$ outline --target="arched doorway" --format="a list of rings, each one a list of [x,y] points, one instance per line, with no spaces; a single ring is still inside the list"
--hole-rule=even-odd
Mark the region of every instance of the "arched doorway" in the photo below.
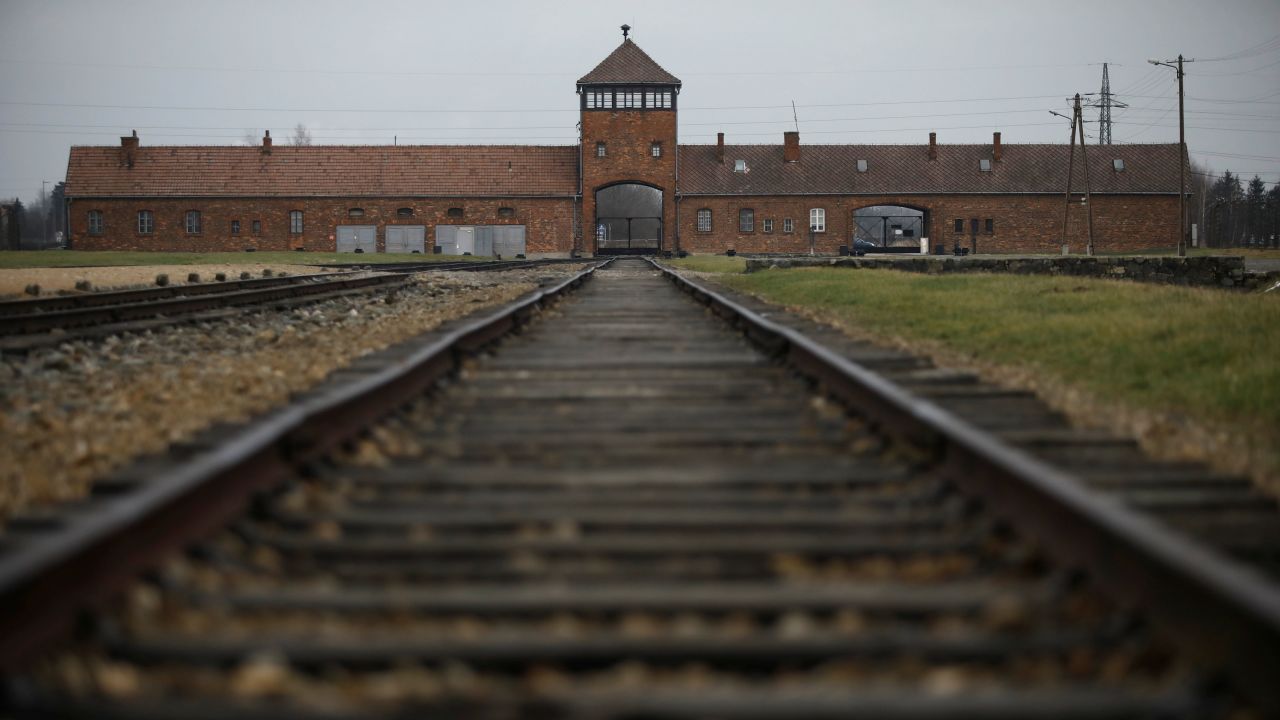
[[[663,194],[661,189],[638,183],[622,183],[599,189],[595,194],[595,221],[597,254],[653,254],[658,252],[662,245],[663,220],[662,216]]]
[[[880,252],[919,252],[921,239],[927,231],[926,212],[920,209],[902,206],[888,205],[879,205],[861,208],[854,211],[853,216],[854,238],[855,244],[870,243]]]

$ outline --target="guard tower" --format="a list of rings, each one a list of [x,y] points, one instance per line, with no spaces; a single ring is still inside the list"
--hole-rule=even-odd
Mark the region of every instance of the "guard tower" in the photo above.
[[[597,254],[652,254],[671,247],[675,232],[674,208],[677,159],[677,98],[682,82],[656,63],[628,37],[630,26],[622,25],[623,43],[595,68],[576,82],[580,101],[580,157],[581,161],[583,250]]]

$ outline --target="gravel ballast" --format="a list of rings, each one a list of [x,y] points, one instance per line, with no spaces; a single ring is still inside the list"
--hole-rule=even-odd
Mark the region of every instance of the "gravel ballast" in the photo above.
[[[253,277],[263,277],[268,270],[275,274],[306,275],[333,272],[327,269],[304,265],[244,263],[231,265],[167,265],[143,266],[0,269],[0,300],[32,299],[25,291],[28,286],[38,285],[42,296],[53,295],[61,291],[83,291],[87,287],[98,291],[143,286],[154,286],[156,277],[162,274],[167,275],[175,285],[187,284],[179,280],[196,273],[205,283],[213,281],[219,272],[230,278],[239,278],[242,272],[247,272]]]
[[[0,519],[27,507],[81,497],[96,478],[142,455],[159,451],[218,421],[240,421],[285,402],[290,395],[319,383],[330,373],[360,357],[479,310],[512,301],[545,280],[567,276],[582,269],[575,265],[494,273],[434,273],[417,276],[410,285],[397,291],[351,296],[283,311],[255,311],[228,320],[173,327],[159,332],[110,337],[102,341],[73,341],[24,356],[6,356],[0,364]]]

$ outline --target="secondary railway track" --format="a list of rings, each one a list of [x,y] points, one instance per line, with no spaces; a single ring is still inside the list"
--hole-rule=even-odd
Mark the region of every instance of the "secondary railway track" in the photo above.
[[[13,714],[100,717],[470,716],[475,717],[1229,717],[1243,703],[1276,712],[1272,681],[1280,671],[1280,597],[1273,584],[1083,488],[1073,478],[847,360],[709,290],[630,258],[579,276],[498,312],[380,354],[299,403],[247,429],[226,428],[104,483],[84,505],[15,522],[0,548],[0,649],[9,709]],[[833,397],[857,409],[851,418]]]
[[[32,300],[0,302],[0,351],[20,352],[59,343],[74,337],[92,337],[151,329],[180,322],[219,317],[245,307],[276,303],[313,302],[350,293],[398,287],[409,281],[403,274],[338,273],[279,277],[93,293]]]

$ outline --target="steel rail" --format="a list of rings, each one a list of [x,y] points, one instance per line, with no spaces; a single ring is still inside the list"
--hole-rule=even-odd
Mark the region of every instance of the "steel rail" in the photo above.
[[[294,285],[323,280],[333,280],[355,276],[357,272],[342,272],[283,276],[208,282],[204,283],[118,290],[24,300],[0,301],[0,317],[141,302],[179,297],[216,294],[244,290]]]
[[[461,324],[400,360],[321,395],[301,401],[240,429],[223,443],[132,490],[95,503],[93,512],[79,515],[55,531],[0,556],[0,670],[14,671],[48,644],[68,634],[80,612],[100,604],[158,560],[196,538],[221,527],[244,511],[254,493],[280,480],[294,465],[319,457],[458,368],[464,357],[527,322],[538,309],[581,285],[606,263],[597,263],[553,287],[536,291],[484,316]]]
[[[359,277],[346,277],[223,292],[179,296],[145,301],[86,307],[40,313],[0,316],[0,336],[31,334],[57,328],[72,328],[166,316],[178,316],[212,309],[261,303],[338,291],[405,283],[404,275],[383,274]]]
[[[914,396],[896,384],[787,327],[779,325],[678,272],[649,260],[666,277],[721,317],[741,328],[748,337],[820,384],[833,395],[892,434],[932,451],[946,477],[960,489],[976,496],[1013,527],[1040,542],[1055,559],[1084,570],[1118,601],[1140,608],[1171,631],[1171,636],[1198,659],[1230,671],[1237,685],[1269,713],[1280,713],[1280,693],[1275,692],[1276,677],[1280,677],[1280,588],[1240,563],[1175,533],[1139,513],[1087,489],[1081,480],[1003,441],[932,402]]]

